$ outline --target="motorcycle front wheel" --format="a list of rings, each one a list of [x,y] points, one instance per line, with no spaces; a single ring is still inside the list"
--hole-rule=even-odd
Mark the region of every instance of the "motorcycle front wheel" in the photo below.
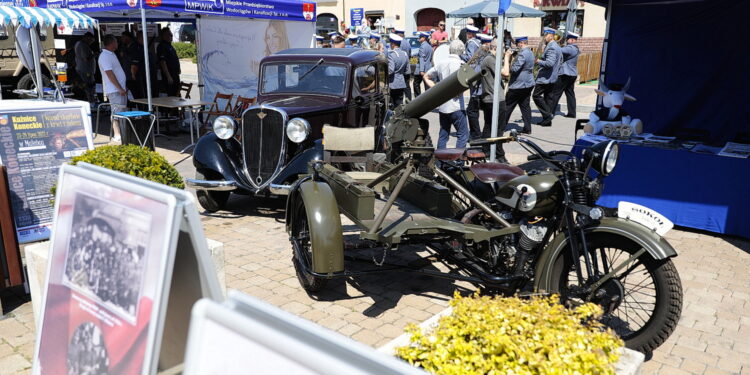
[[[610,234],[587,235],[587,243],[594,275],[588,275],[583,258],[574,262],[569,250],[564,251],[557,259],[553,268],[552,293],[559,293],[561,302],[569,306],[573,306],[586,302],[600,303],[606,312],[601,320],[624,340],[628,348],[648,354],[661,345],[674,332],[681,313],[683,295],[680,279],[672,260],[656,260],[646,252],[622,269],[611,279],[602,284],[593,298],[576,291],[580,289],[576,268],[580,264],[582,276],[586,279],[585,285],[589,285],[599,277],[614,269],[642,248],[628,239]]]

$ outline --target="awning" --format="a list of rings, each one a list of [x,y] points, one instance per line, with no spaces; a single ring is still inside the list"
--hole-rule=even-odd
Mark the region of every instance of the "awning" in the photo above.
[[[81,28],[98,27],[97,21],[88,16],[78,12],[67,9],[51,9],[35,7],[24,7],[0,6],[0,25],[20,25],[27,28],[33,27],[37,25],[46,26],[54,26],[60,24],[75,28]]]
[[[446,17],[453,18],[457,18],[480,17],[485,18],[494,17],[498,17],[499,1],[483,1],[448,13]],[[543,17],[546,13],[539,10],[514,3],[512,3],[504,15],[508,18],[537,17]]]

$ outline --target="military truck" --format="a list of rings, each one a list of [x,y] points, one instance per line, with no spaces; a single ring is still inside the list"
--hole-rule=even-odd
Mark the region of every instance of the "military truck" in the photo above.
[[[10,86],[14,89],[30,89],[34,87],[34,83],[32,77],[22,63],[17,54],[15,43],[15,27],[8,25],[0,25],[0,83],[5,87]],[[40,39],[45,53],[50,63],[53,67],[56,63],[54,41],[54,27],[46,27],[39,30]],[[51,68],[43,58],[42,60],[42,71],[44,83],[49,82]]]

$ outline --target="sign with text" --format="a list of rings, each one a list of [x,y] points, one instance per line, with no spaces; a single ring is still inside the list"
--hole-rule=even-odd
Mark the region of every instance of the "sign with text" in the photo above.
[[[364,9],[362,8],[351,8],[350,11],[350,18],[351,26],[358,27],[362,25],[362,23],[364,16]]]
[[[19,243],[25,243],[49,238],[53,216],[52,197],[50,190],[56,182],[60,165],[67,162],[73,157],[93,148],[93,143],[84,122],[89,120],[87,114],[79,107],[17,110],[0,110],[0,162],[6,166],[11,199],[11,204]]]
[[[533,0],[533,7],[546,11],[549,10],[567,10],[570,0]],[[583,7],[586,2],[578,0],[578,7]]]

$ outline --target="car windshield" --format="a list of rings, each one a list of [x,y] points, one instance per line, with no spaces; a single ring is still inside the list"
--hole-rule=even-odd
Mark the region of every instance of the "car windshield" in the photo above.
[[[314,61],[308,62],[283,62],[264,64],[262,70],[262,84],[261,93],[266,94],[287,93],[320,94],[342,96],[347,82],[347,67],[342,64],[323,63]]]

